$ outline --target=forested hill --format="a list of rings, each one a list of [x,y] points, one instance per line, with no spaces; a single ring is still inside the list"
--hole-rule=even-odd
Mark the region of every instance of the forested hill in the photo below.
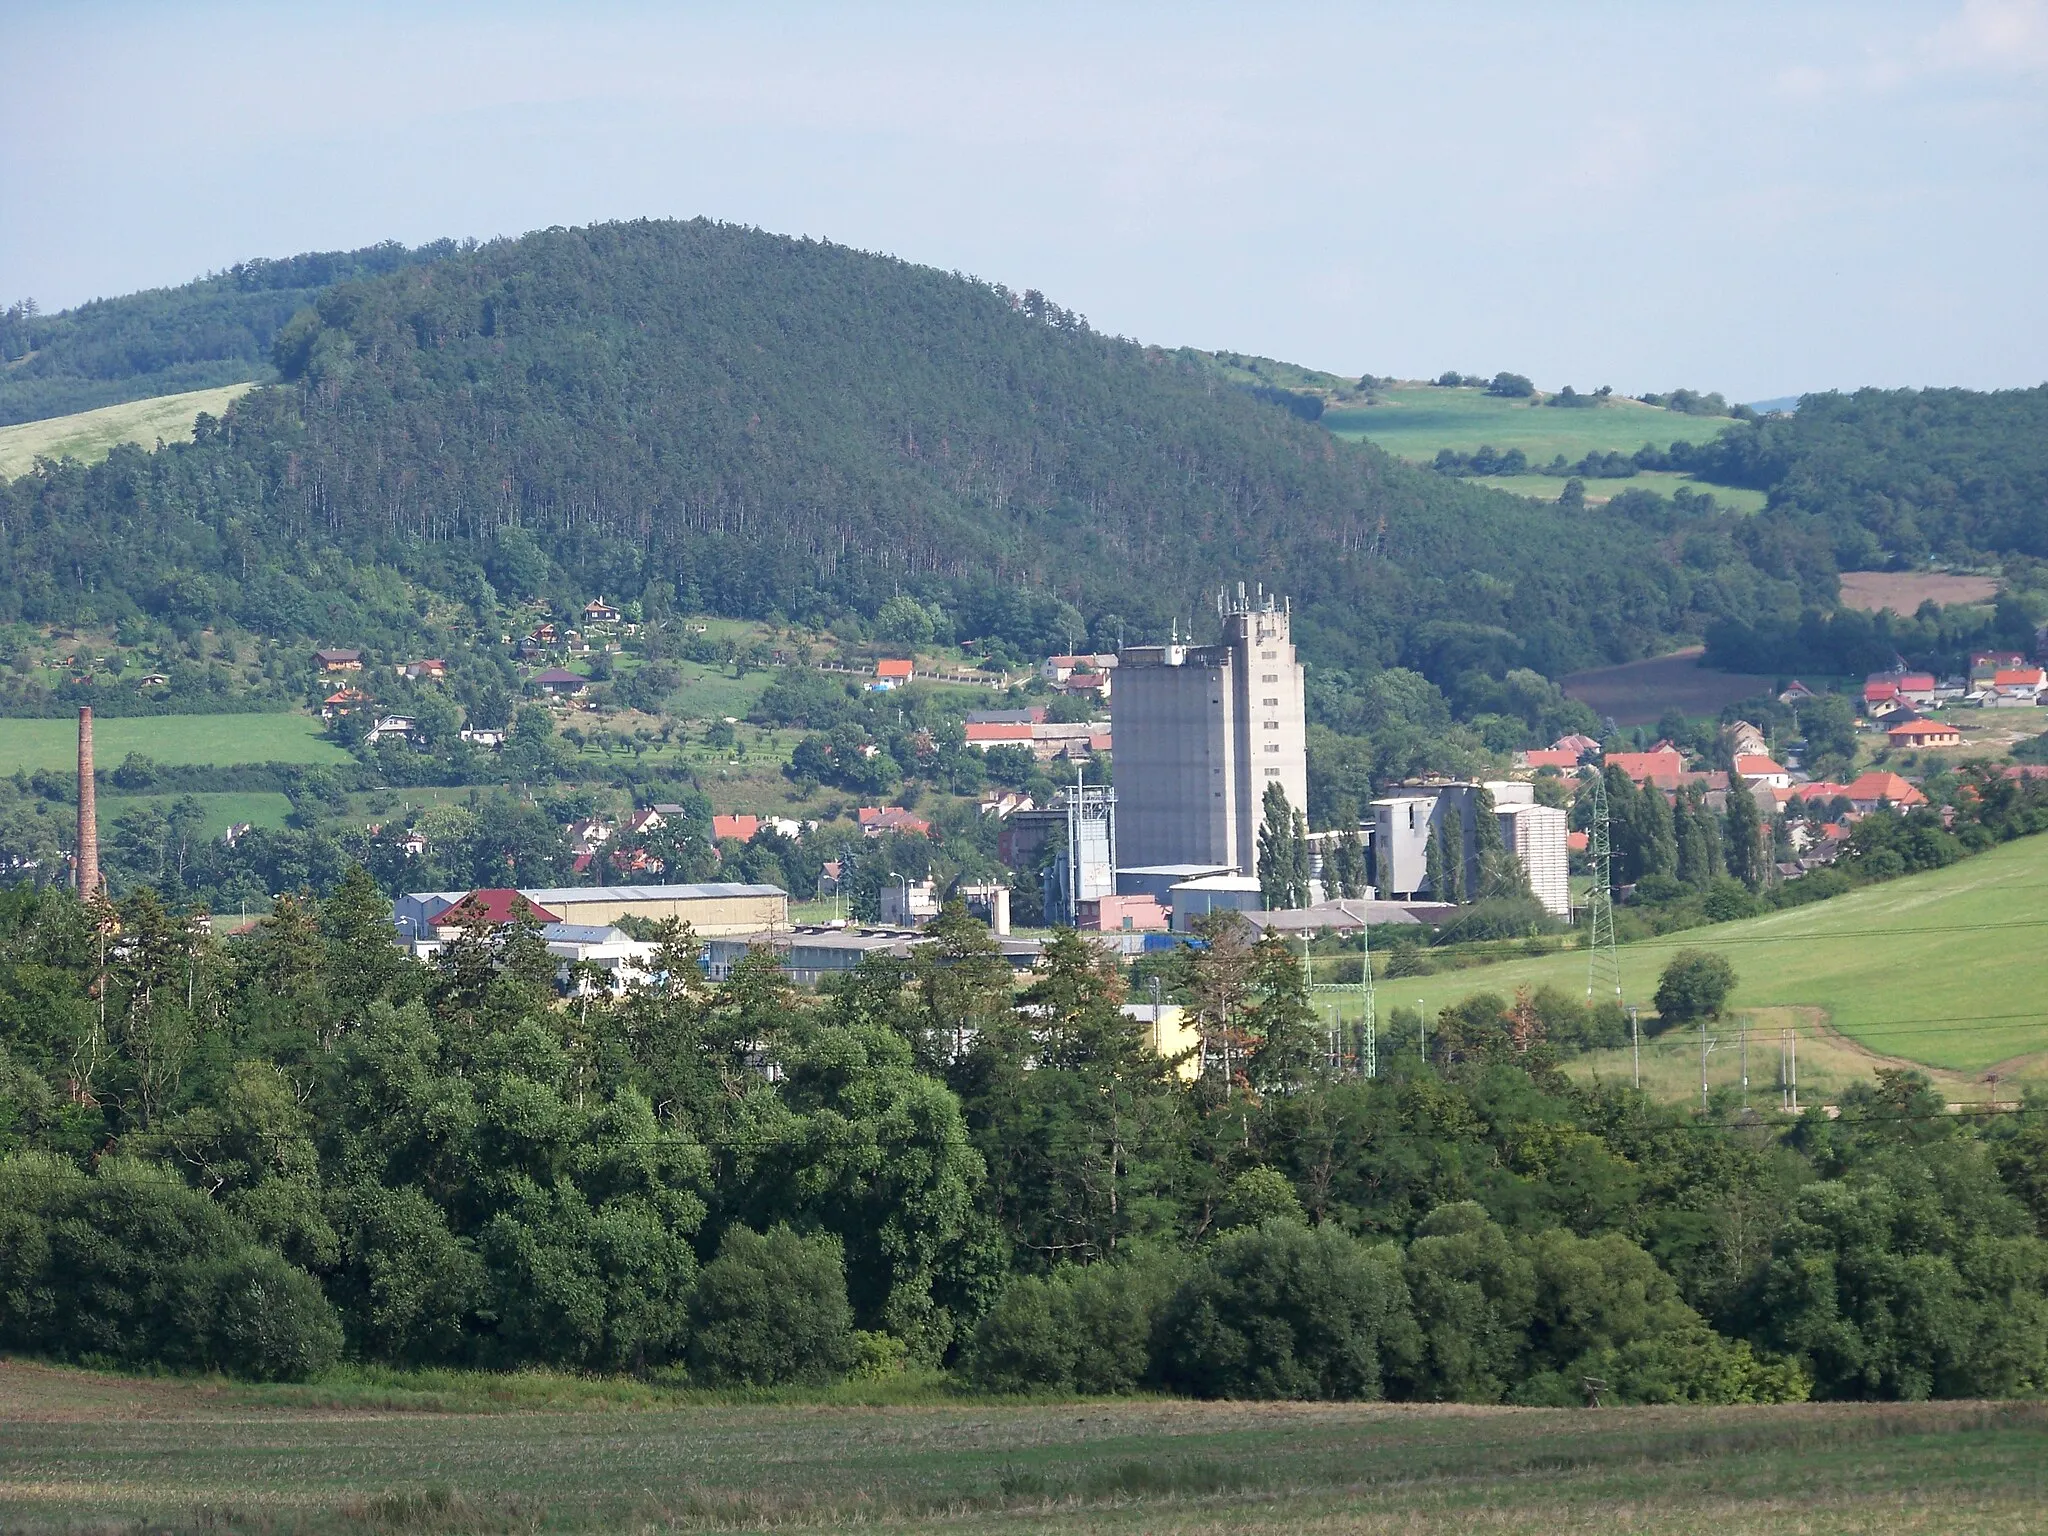
[[[318,629],[341,564],[393,566],[444,591],[574,589],[630,598],[658,585],[680,606],[829,623],[907,591],[943,608],[960,637],[997,636],[1021,648],[1164,633],[1173,617],[1198,617],[1216,583],[1243,577],[1292,594],[1311,655],[1336,665],[1408,662],[1435,672],[1531,665],[1547,672],[1634,654],[1733,612],[1788,612],[1833,590],[1825,553],[1706,509],[1639,497],[1623,514],[1544,507],[1407,468],[1221,383],[1203,358],[1105,337],[1043,298],[833,246],[696,221],[554,230],[416,261],[324,289],[276,338],[282,386],[255,391],[191,445],[44,472],[9,487],[0,552],[17,579],[0,593],[0,617],[116,616],[123,604],[234,619],[270,633]]]
[[[1710,480],[1768,490],[1772,516],[1823,530],[1842,569],[1882,568],[1887,564],[2019,554],[2048,559],[2048,383],[2031,389],[1984,393],[1957,389],[1877,390],[1806,395],[1795,414],[1739,425],[1697,451],[1697,471]]]
[[[445,241],[413,251],[393,243],[347,252],[308,253],[282,260],[254,260],[186,285],[91,302],[56,314],[43,314],[26,300],[0,311],[0,426],[194,389],[275,378],[271,354],[277,332],[291,316],[336,282],[390,272],[403,265],[444,258],[459,248]]]

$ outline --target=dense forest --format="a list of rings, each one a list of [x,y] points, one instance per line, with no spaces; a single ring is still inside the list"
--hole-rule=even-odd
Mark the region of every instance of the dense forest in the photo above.
[[[0,425],[46,418],[132,400],[250,380],[269,381],[276,377],[272,354],[277,334],[291,316],[336,282],[387,273],[410,263],[442,259],[459,248],[445,240],[413,251],[392,242],[351,252],[308,253],[280,260],[254,259],[187,285],[95,301],[57,314],[43,314],[30,300],[18,300],[0,312]]]
[[[1471,998],[1431,1020],[1425,1058],[1414,1016],[1391,1019],[1374,1077],[1334,1072],[1293,953],[1224,917],[1166,978],[1225,1056],[1193,1081],[1149,1048],[1115,964],[1065,932],[1021,993],[984,928],[950,907],[913,961],[874,958],[820,997],[794,993],[765,953],[708,986],[681,932],[647,984],[564,1008],[536,929],[475,930],[422,966],[389,945],[389,909],[358,870],[326,901],[282,900],[250,938],[223,945],[143,891],[98,912],[55,890],[0,894],[0,1348],[78,1360],[300,1378],[336,1360],[683,1372],[702,1384],[802,1382],[941,1365],[988,1389],[1575,1404],[1594,1376],[1615,1402],[2024,1395],[2048,1387],[2048,1250],[2042,1110],[1953,1116],[1921,1078],[1895,1071],[1793,1121],[1763,1120],[1729,1092],[1700,1115],[1562,1073],[1565,1055],[1622,1037],[1622,1015],[1556,994]],[[1681,952],[1659,990],[1664,1028],[1713,1008],[1732,978]]]
[[[1403,663],[1439,680],[1524,666],[1546,674],[1640,654],[1734,613],[1796,612],[1833,596],[1827,552],[1746,520],[1648,497],[1626,519],[1533,504],[1410,469],[1230,386],[1207,359],[1104,336],[1044,298],[833,246],[700,222],[547,231],[335,283],[277,331],[272,355],[287,384],[257,392],[168,454],[118,453],[96,468],[53,467],[14,483],[0,512],[0,552],[20,577],[0,598],[0,618],[116,620],[131,607],[309,637],[329,629],[336,593],[363,590],[381,568],[453,596],[525,595],[556,583],[674,606],[826,624],[910,593],[940,610],[961,639],[1006,642],[1024,653],[1150,635],[1203,615],[1219,582],[1243,578],[1292,595],[1310,656],[1357,672]]]

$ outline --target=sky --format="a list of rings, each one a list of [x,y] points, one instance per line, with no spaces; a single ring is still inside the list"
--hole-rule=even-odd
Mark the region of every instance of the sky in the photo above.
[[[6,85],[0,89],[0,302],[31,296],[46,309],[191,278],[247,258],[640,217],[706,217],[823,238],[1046,293],[1102,330],[1154,342],[1265,354],[1349,374],[1526,373],[1546,388],[1717,389],[1741,401],[1854,385],[2012,387],[2048,380],[2048,0],[1918,4],[1311,4],[857,5],[186,4],[8,0]]]

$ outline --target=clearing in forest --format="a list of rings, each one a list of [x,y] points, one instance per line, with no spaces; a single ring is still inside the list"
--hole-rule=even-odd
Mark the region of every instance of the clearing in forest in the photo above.
[[[1669,709],[1691,717],[1716,716],[1728,704],[1777,688],[1777,680],[1771,676],[1718,671],[1702,665],[1703,648],[1695,646],[1654,658],[1569,674],[1559,684],[1568,697],[1584,702],[1603,718],[1611,717],[1620,725],[1653,724]]]
[[[149,449],[158,442],[190,441],[196,417],[203,412],[218,416],[233,401],[254,387],[250,382],[126,402],[64,416],[0,427],[0,478],[12,478],[28,472],[38,457],[53,459],[74,458],[89,464],[104,459],[117,443],[135,443]]]

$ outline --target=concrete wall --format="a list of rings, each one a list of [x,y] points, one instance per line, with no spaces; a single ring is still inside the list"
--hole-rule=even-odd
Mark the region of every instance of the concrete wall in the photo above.
[[[789,926],[787,893],[654,899],[607,897],[594,888],[588,899],[556,892],[546,905],[566,923],[610,925],[626,914],[658,921],[672,918],[687,922],[701,938],[786,930]]]

